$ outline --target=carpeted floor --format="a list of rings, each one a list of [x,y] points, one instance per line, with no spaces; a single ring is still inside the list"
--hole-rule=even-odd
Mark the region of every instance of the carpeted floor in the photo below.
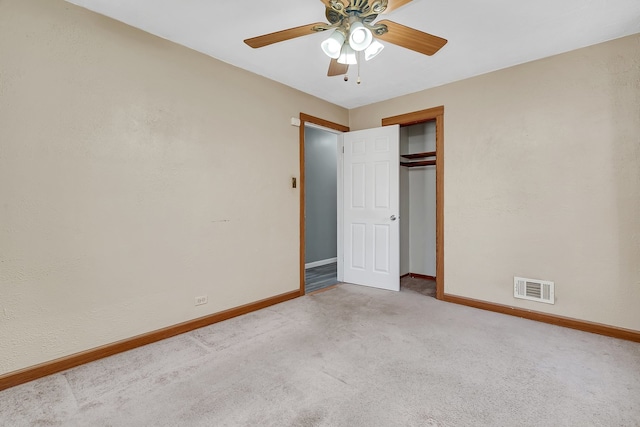
[[[438,301],[407,289],[397,293],[350,285],[340,285],[324,292],[300,298],[1,392],[0,397],[0,425],[12,426],[460,426],[640,426],[640,344],[623,341]]]
[[[417,277],[405,276],[400,279],[400,291],[411,291],[419,293],[426,296],[435,297],[436,295],[436,284],[435,280],[419,278]]]

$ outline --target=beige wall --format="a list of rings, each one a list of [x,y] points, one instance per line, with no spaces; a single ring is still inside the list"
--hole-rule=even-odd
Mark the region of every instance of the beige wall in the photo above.
[[[298,192],[289,188],[290,177],[298,174],[298,129],[288,124],[301,111],[360,129],[380,125],[380,118],[439,105],[445,105],[445,281],[449,293],[640,330],[640,34],[351,111],[335,106],[66,3],[61,0],[1,0],[0,5],[0,374],[289,291],[298,289]],[[512,275],[555,280],[558,302],[552,306],[512,299]],[[194,296],[209,295],[209,304],[194,308]]]
[[[382,118],[441,105],[445,106],[445,289],[447,293],[628,328],[640,331],[640,38],[639,34],[350,111],[350,125],[353,130],[379,126]],[[556,305],[550,305],[513,299],[513,275],[556,281]]]
[[[58,0],[4,0],[0,2],[0,374],[286,292],[299,289],[299,192],[290,188],[290,178],[299,174],[298,128],[290,126],[290,117],[297,117],[301,111],[347,125],[349,111]],[[194,297],[208,294],[209,303],[195,308]]]

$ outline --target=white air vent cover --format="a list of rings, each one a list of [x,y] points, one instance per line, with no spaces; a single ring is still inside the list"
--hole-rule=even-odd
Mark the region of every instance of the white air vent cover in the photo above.
[[[532,279],[518,277],[514,277],[514,297],[517,298],[541,302],[551,304],[555,304],[554,291],[554,282]]]

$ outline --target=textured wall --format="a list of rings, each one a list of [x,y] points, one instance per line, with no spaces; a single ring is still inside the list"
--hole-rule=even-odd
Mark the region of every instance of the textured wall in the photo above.
[[[290,117],[297,117],[301,111],[339,123],[348,123],[348,111],[59,0],[2,0],[0,8],[0,374],[275,295],[299,289],[299,192],[290,188],[290,178],[299,174],[299,129],[290,125]],[[194,296],[209,295],[209,304],[194,308]]]
[[[444,128],[445,140],[445,289],[447,293],[623,327],[640,331],[640,140],[640,38],[639,34],[349,111],[352,130],[379,126],[382,118],[441,105],[445,106]],[[556,305],[550,305],[513,299],[513,275],[556,281]]]

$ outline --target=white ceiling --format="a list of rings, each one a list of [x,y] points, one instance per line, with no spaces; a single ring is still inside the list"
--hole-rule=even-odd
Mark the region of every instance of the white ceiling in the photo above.
[[[354,108],[522,63],[640,32],[640,0],[416,0],[382,17],[448,39],[448,44],[431,58],[388,43],[380,56],[361,65],[362,85],[355,84],[355,66],[350,71],[351,79],[346,83],[341,76],[326,77],[329,60],[320,49],[320,43],[328,34],[313,34],[254,50],[243,43],[244,39],[301,25],[325,21],[325,5],[319,0],[275,1],[251,0],[66,0],[229,63],[347,108]]]

